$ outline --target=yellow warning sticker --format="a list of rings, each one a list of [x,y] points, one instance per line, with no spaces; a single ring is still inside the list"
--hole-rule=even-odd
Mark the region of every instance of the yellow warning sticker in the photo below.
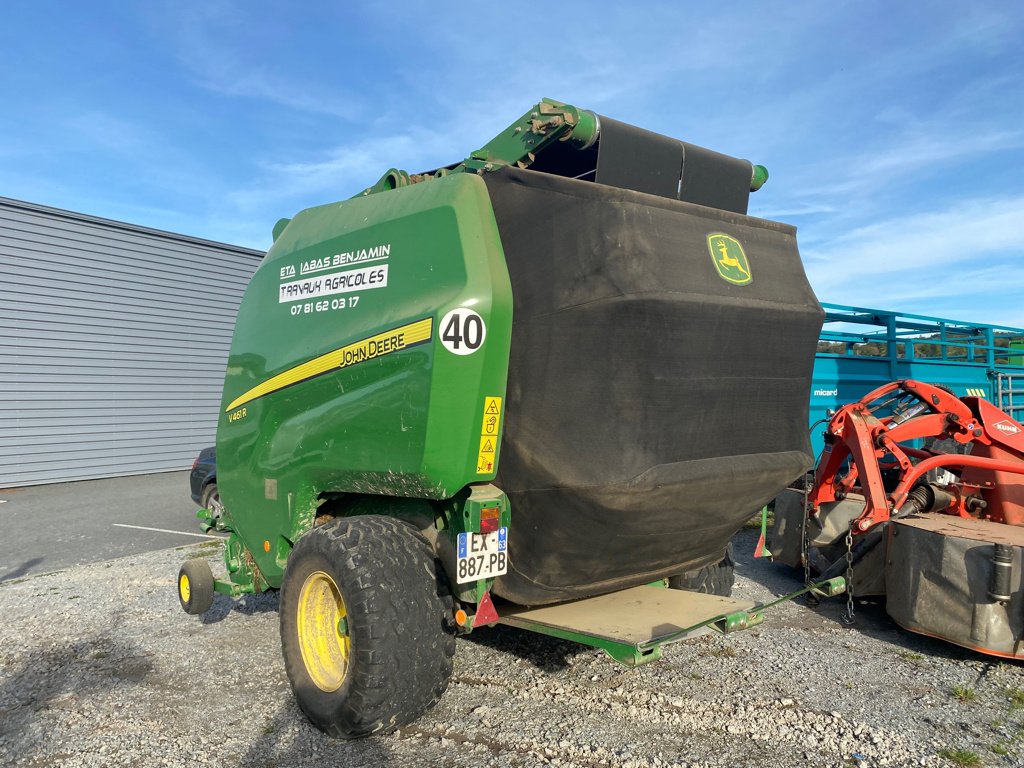
[[[477,474],[487,474],[493,472],[496,444],[496,437],[486,436],[482,436],[480,442],[477,465]]]
[[[501,398],[495,397],[486,397],[485,402],[481,435],[492,436],[497,435],[500,420],[501,402]]]
[[[496,450],[497,450],[502,398],[498,397],[485,397],[477,464],[477,474],[489,474],[494,471]]]

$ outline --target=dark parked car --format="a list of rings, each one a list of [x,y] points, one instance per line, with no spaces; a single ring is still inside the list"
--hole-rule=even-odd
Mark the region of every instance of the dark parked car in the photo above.
[[[193,464],[190,479],[191,498],[202,508],[209,509],[216,514],[220,512],[220,500],[216,482],[215,447],[208,447],[201,451]]]

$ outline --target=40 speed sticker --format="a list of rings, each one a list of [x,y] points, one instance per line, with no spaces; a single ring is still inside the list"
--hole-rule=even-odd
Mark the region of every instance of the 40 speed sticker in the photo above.
[[[502,527],[495,531],[487,534],[468,532],[458,533],[457,556],[457,584],[504,575],[508,568],[507,547],[508,527]]]
[[[469,355],[481,348],[486,337],[486,327],[482,317],[472,309],[461,307],[450,311],[442,318],[440,326],[440,338],[443,345],[448,351],[461,356]]]

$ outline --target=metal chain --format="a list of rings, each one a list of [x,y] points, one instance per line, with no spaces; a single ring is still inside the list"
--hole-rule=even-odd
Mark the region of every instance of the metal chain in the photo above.
[[[846,589],[847,599],[846,612],[841,618],[844,624],[851,625],[855,622],[855,617],[853,587],[853,558],[852,554],[853,540],[853,531],[855,522],[851,522],[845,538],[846,548]]]
[[[801,534],[801,556],[804,572],[804,587],[811,586],[811,568],[809,554],[809,545],[807,535],[808,531],[807,520],[808,509],[809,487],[807,477],[805,474],[803,486],[803,508]]]

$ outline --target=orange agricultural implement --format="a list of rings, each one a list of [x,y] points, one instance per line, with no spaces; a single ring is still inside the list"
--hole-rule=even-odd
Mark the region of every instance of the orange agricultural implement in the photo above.
[[[980,396],[958,398],[945,388],[907,379],[891,382],[833,413],[824,434],[825,446],[809,486],[789,490],[777,499],[775,527],[770,547],[776,559],[828,577],[846,574],[854,595],[885,595],[887,612],[903,627],[997,656],[1024,658],[1024,598],[1021,587],[1024,544],[1024,426]]]

